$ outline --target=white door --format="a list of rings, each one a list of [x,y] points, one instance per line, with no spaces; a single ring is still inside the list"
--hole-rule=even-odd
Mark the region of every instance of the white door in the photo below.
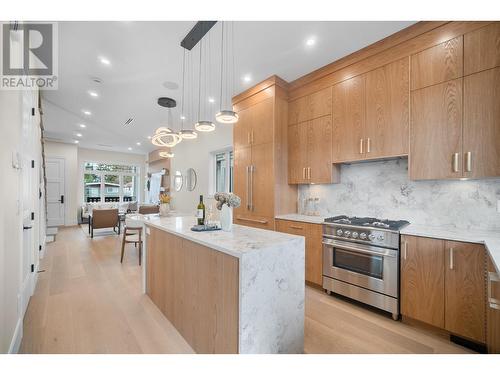
[[[45,168],[46,166],[47,189],[46,193],[47,201],[47,226],[59,226],[64,225],[65,219],[65,174],[64,176],[65,160],[62,158],[47,158]]]

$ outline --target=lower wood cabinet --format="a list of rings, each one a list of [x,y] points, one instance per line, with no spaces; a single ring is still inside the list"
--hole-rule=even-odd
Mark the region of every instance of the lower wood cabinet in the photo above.
[[[402,236],[401,273],[401,307],[402,315],[446,330],[455,335],[480,343],[486,343],[486,309],[485,251],[482,245],[411,236]]]
[[[305,279],[309,282],[318,285],[322,285],[322,225],[309,223],[285,220],[276,220],[276,231],[297,235],[305,236]]]
[[[499,354],[500,352],[500,274],[496,269],[491,259],[488,256],[488,268],[487,291],[488,289],[487,298],[487,340],[488,352]]]

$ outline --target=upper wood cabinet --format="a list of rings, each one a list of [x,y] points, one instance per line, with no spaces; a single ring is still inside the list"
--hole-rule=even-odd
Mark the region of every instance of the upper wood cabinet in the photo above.
[[[500,67],[473,74],[464,78],[464,100],[463,141],[464,177],[475,178],[500,176]]]
[[[488,255],[488,259],[487,296],[487,342],[488,352],[499,354],[500,352],[500,274],[496,269],[491,258]]]
[[[410,236],[402,236],[401,241],[402,245],[401,264],[401,312],[403,316],[418,320],[440,328],[445,328],[445,305],[444,254],[444,245],[443,241],[429,238]]]
[[[462,78],[414,91],[411,95],[411,123],[409,169],[410,178],[415,180],[428,179],[434,179],[457,178],[462,176],[462,163],[461,159],[462,141]]]
[[[363,159],[364,149],[364,141],[366,114],[365,105],[365,75],[360,75],[344,81],[338,84],[333,86],[332,98],[333,126],[333,141],[332,158],[334,163],[348,161]]]
[[[233,135],[233,142],[236,147],[243,147],[255,144],[255,145],[267,143],[273,141],[273,104],[273,98],[271,97],[257,103],[252,107],[243,109],[238,112],[239,119],[238,122],[234,124]]]
[[[402,239],[401,264],[401,307],[403,316],[418,320],[446,330],[455,335],[481,343],[486,343],[486,307],[485,251],[482,245],[404,235]]]
[[[276,230],[282,232],[306,237],[305,238],[305,277],[306,281],[313,283],[317,285],[322,285],[322,225],[318,224],[308,223],[278,219],[276,222]]]
[[[289,125],[291,125],[325,116],[330,115],[332,110],[331,107],[332,91],[331,87],[329,87],[295,100],[289,103],[289,120],[288,118]]]
[[[361,75],[347,80],[333,86],[332,102],[333,124],[334,129],[333,142],[333,162],[336,163],[369,159],[385,158],[406,155],[408,154],[409,98],[409,62],[408,57]]]
[[[319,184],[337,182],[339,179],[338,168],[333,166],[331,157],[332,149],[332,131],[331,116],[328,115],[311,121],[304,122],[290,126],[288,134],[288,156],[289,184],[304,184],[315,183]]]
[[[485,253],[483,245],[449,241],[445,241],[446,258],[445,271],[445,283],[446,287],[445,302],[445,328],[449,331],[463,337],[482,343],[486,343],[485,300],[486,291],[485,286]]]
[[[464,35],[464,71],[465,75],[472,74],[484,70],[500,66],[500,22],[494,22],[494,23]]]
[[[388,157],[408,154],[409,110],[409,59],[405,58],[372,71],[366,74],[366,158],[374,158]]]
[[[463,37],[461,36],[442,43],[420,52],[411,56],[411,89],[413,90],[441,83],[450,80],[463,77]]]

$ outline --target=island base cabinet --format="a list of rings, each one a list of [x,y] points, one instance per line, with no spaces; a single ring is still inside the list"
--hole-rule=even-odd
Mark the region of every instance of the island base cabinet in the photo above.
[[[239,259],[154,228],[149,228],[150,233],[147,237],[147,262],[146,293],[189,344],[198,353],[238,353]]]
[[[487,340],[488,352],[491,353],[500,354],[500,273],[498,273],[491,259],[488,257],[487,301]]]

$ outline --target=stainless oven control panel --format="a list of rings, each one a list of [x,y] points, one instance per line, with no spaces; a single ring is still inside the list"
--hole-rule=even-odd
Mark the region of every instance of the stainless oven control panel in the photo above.
[[[372,245],[397,249],[399,248],[399,232],[395,232],[390,230],[369,228],[360,228],[359,226],[355,226],[344,224],[323,223],[323,234],[325,237],[359,243],[367,243]]]

